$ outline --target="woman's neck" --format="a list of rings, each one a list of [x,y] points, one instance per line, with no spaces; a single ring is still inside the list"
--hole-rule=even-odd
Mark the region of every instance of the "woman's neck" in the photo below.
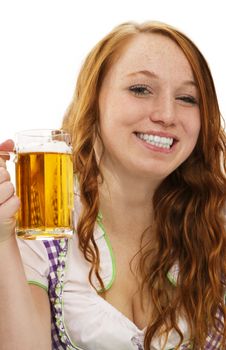
[[[121,234],[126,235],[128,234],[131,239],[131,231],[139,240],[144,230],[153,225],[153,215],[152,198],[157,184],[152,184],[148,179],[139,179],[131,177],[126,177],[118,176],[114,172],[114,174],[106,172],[104,174],[104,182],[99,184],[100,211],[103,217],[103,224],[108,227],[108,229]]]

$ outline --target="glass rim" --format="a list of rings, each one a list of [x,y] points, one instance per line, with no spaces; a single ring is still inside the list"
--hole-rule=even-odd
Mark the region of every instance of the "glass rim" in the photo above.
[[[27,129],[16,132],[15,134],[16,138],[18,136],[39,137],[45,136],[43,137],[52,136],[63,135],[68,136],[66,135],[71,136],[70,133],[62,129],[44,128],[39,128],[35,129]]]

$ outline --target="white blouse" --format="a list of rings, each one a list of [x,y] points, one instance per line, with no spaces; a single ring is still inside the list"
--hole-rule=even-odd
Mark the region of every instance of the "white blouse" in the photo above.
[[[64,327],[74,349],[93,350],[140,350],[138,343],[142,343],[146,329],[141,330],[129,319],[113,306],[102,298],[90,284],[88,277],[90,265],[85,259],[78,247],[78,238],[76,233],[73,238],[69,239],[66,270],[65,272],[63,292],[63,319]],[[26,275],[29,283],[38,285],[48,291],[49,260],[46,248],[42,241],[25,241],[18,239],[18,243],[23,261]],[[110,289],[114,281],[116,269],[114,256],[108,236],[102,227],[97,221],[95,228],[94,237],[100,253],[100,274],[106,288]],[[179,343],[179,336],[175,331],[171,331],[164,349],[168,350],[173,349]],[[183,319],[179,319],[179,326],[184,336],[184,346],[189,340],[189,331],[186,323]],[[165,340],[161,337],[156,337],[152,342],[150,349],[161,349]],[[77,196],[76,202],[75,223],[79,214],[79,200]],[[170,280],[175,284],[176,271],[172,271],[169,275]],[[94,277],[92,281],[98,291],[100,288],[97,279]],[[182,347],[188,350],[189,346]]]

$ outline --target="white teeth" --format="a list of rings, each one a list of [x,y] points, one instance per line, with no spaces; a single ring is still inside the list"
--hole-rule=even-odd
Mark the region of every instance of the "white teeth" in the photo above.
[[[136,133],[137,137],[138,137],[143,140],[150,144],[154,145],[158,147],[165,148],[169,149],[170,147],[173,143],[173,138],[161,137],[156,135],[152,135],[141,133]]]
[[[154,141],[156,142],[160,142],[161,141],[159,136],[154,136]]]

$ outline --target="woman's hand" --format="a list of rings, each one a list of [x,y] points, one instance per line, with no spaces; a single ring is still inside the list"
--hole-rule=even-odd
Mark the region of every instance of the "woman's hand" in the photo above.
[[[6,164],[7,156],[3,156],[2,157],[0,153],[0,243],[6,240],[12,236],[14,232],[15,228],[15,215],[20,206],[20,202],[18,197],[14,194],[15,190],[13,185],[10,180],[10,175],[6,168]],[[14,144],[12,140],[8,140],[0,144],[0,151],[13,151]]]

